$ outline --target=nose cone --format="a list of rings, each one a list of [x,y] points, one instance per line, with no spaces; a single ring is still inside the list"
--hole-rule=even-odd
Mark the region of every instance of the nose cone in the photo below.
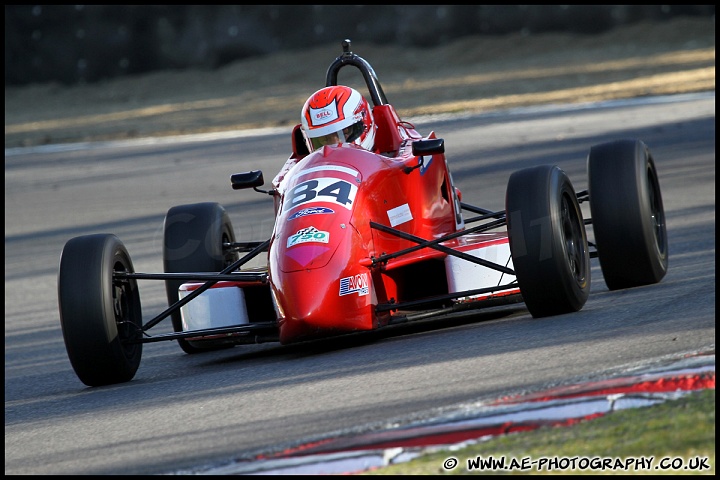
[[[280,330],[280,342],[284,344],[343,333],[372,329],[375,324],[374,308],[377,303],[370,273],[366,270],[360,273],[348,274],[328,272],[325,268],[289,272],[278,271],[272,283],[274,295],[278,311]]]
[[[334,253],[333,247],[338,247],[336,245],[328,246],[320,244],[311,244],[309,245],[301,245],[295,246],[291,249],[287,249],[284,253],[285,256],[282,268],[287,271],[300,271],[304,269],[309,269],[322,267],[328,263],[332,257]]]

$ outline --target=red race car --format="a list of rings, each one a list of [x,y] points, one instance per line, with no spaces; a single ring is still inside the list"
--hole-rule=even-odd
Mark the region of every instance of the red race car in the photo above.
[[[343,41],[343,52],[328,67],[325,86],[337,86],[338,71],[348,66],[358,69],[366,84],[377,129],[372,152],[351,143],[327,144],[311,152],[299,124],[292,131],[293,152],[265,191],[262,171],[233,174],[232,189],[252,188],[273,198],[276,216],[272,236],[264,242],[237,242],[227,211],[216,202],[176,206],[168,211],[164,224],[163,273],[136,273],[125,245],[113,234],[86,235],[69,240],[63,248],[58,279],[60,319],[69,359],[80,380],[90,387],[130,381],[140,365],[143,344],[175,339],[187,354],[244,344],[266,342],[291,343],[367,330],[468,309],[523,302],[534,318],[580,311],[590,291],[590,259],[598,256],[606,284],[612,290],[660,282],[668,268],[666,225],[658,178],[651,153],[641,140],[625,139],[592,146],[588,158],[588,190],[576,192],[564,171],[551,164],[513,172],[507,184],[505,211],[491,211],[464,203],[446,161],[444,141],[432,132],[424,136],[400,118],[385,95],[370,63],[350,51],[350,41]],[[144,324],[138,288],[138,280],[164,280],[169,307]],[[150,335],[149,330],[170,317],[174,332]],[[263,268],[242,267],[259,254],[266,257]],[[583,219],[579,203],[589,201],[592,219]],[[594,240],[588,241],[584,225],[593,223]]]

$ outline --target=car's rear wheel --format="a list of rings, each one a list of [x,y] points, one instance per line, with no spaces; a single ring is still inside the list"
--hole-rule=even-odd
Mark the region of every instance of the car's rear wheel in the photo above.
[[[194,204],[176,206],[170,209],[165,217],[164,228],[163,259],[165,272],[173,273],[184,272],[219,272],[237,260],[239,255],[222,246],[235,241],[234,231],[229,217],[225,209],[217,203],[206,202]],[[205,351],[233,347],[229,345],[200,347],[184,339],[179,339],[178,343],[185,352],[191,354]],[[179,288],[184,280],[166,280],[166,295],[170,306],[179,300]],[[182,331],[181,313],[177,309],[171,315],[174,332]]]
[[[668,266],[668,244],[664,210],[657,173],[650,151],[641,140],[620,140],[592,146],[588,159],[589,195],[594,238],[605,282],[610,290],[620,289],[656,283],[665,276]]]
[[[68,355],[73,368],[80,380],[88,386],[98,386],[126,382],[133,378],[139,366],[142,354],[142,343],[129,343],[141,337],[142,319],[140,298],[136,280],[113,279],[113,272],[134,272],[130,257],[124,245],[116,236],[109,234],[97,234],[73,238],[66,243],[62,252],[58,278],[58,295],[61,326]]]
[[[586,234],[579,204],[573,187],[565,172],[556,166],[546,165],[521,170],[513,173],[509,180],[506,193],[506,210],[509,240],[514,269],[525,304],[533,317],[542,317],[578,311],[583,307],[588,297],[590,288],[590,265]]]

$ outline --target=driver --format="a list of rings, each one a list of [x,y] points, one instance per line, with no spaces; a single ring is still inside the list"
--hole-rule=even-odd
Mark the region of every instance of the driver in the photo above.
[[[377,128],[367,101],[357,90],[344,86],[330,86],[317,91],[306,101],[302,109],[301,122],[303,134],[308,148],[311,152],[325,145],[344,143],[351,143],[356,144],[370,151],[374,149],[374,141]]]

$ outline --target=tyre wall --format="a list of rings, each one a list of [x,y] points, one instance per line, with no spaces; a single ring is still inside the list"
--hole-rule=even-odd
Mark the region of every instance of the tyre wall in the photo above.
[[[357,41],[417,47],[429,47],[449,42],[466,35],[498,35],[521,32],[529,35],[553,31],[594,34],[625,24],[643,21],[662,21],[678,15],[714,16],[715,7],[704,5],[606,5],[576,6],[480,5],[470,6],[448,5],[409,6],[329,5],[217,5],[213,6],[125,5],[5,5],[5,81],[7,86],[41,82],[77,83],[166,69],[203,68],[212,69],[240,59],[291,49],[306,48],[334,42],[347,38]]]

